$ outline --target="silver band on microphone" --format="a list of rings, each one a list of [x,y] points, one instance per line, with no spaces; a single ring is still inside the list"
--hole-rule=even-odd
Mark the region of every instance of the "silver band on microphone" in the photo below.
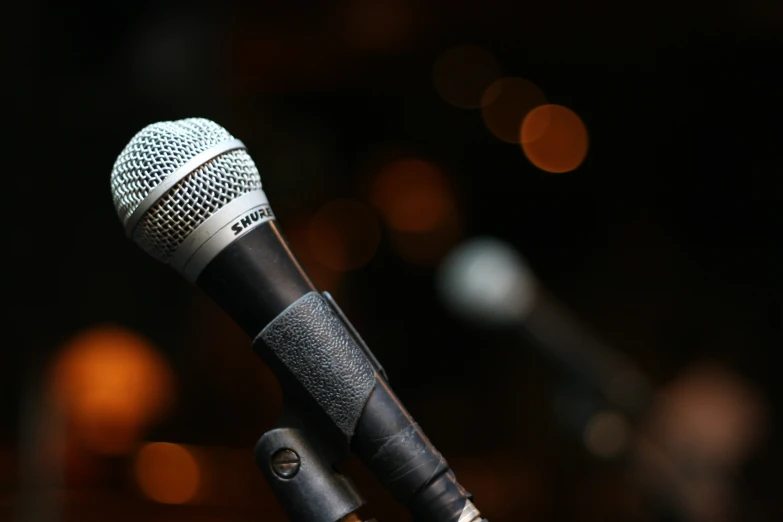
[[[239,149],[247,149],[241,140],[235,139],[231,139],[217,144],[196,155],[174,171],[150,192],[141,202],[131,215],[125,225],[125,230],[128,237],[131,237],[133,231],[141,219],[154,204],[171,188],[194,171],[211,160],[229,151]]]
[[[238,197],[217,211],[197,227],[182,243],[173,254],[169,264],[191,282],[195,281],[209,262],[231,243],[256,227],[274,218],[268,199],[263,190],[256,190]]]

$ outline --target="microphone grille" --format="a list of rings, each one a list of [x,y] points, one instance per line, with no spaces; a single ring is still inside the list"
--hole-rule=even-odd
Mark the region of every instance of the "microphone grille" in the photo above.
[[[147,210],[133,230],[132,237],[144,250],[160,261],[167,262],[187,236],[216,211],[241,195],[261,188],[260,174],[251,157],[242,149],[234,149],[216,157],[197,168],[175,184]],[[175,171],[197,155],[216,145],[234,138],[225,128],[209,120],[198,117],[179,120],[154,123],[142,129],[130,141],[115,162],[111,178],[111,190],[116,211],[124,226],[138,207],[151,192]]]

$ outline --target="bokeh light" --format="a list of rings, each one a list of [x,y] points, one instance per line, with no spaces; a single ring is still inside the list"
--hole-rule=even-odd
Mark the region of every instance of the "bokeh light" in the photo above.
[[[83,445],[96,453],[119,454],[130,451],[151,422],[160,417],[172,403],[174,391],[173,374],[167,363],[148,340],[139,334],[123,327],[104,325],[81,332],[64,345],[52,368],[52,397],[61,404],[70,429]]]
[[[140,489],[151,499],[158,502],[170,504],[180,504],[192,501],[198,492],[201,479],[199,467],[194,455],[186,448],[177,444],[161,442],[147,443],[140,448],[135,457],[134,466],[135,475]]]
[[[690,454],[693,459],[699,458],[712,462],[712,466],[727,469],[737,467],[764,436],[767,420],[766,405],[755,388],[734,372],[715,363],[706,362],[693,366],[676,379],[661,389],[649,417],[649,427],[662,448],[681,455]]]
[[[581,165],[587,155],[588,147],[588,132],[580,117],[570,109],[561,105],[547,104],[536,108],[529,112],[522,123],[520,135],[521,145],[529,161],[542,170],[552,173],[562,173],[574,170]]]
[[[593,454],[602,458],[615,458],[627,450],[630,439],[631,431],[630,425],[626,419],[615,411],[604,411],[596,414],[589,420],[584,432],[584,442],[588,450]]]
[[[307,232],[308,245],[315,259],[332,270],[339,271],[347,271],[356,269],[366,264],[376,253],[380,240],[380,228],[377,217],[372,209],[361,202],[348,199],[340,199],[326,204],[312,217]]]
[[[368,52],[396,53],[410,48],[416,41],[418,27],[416,23],[418,4],[411,0],[375,0],[371,2],[364,0],[353,0],[346,3],[347,9],[344,19],[348,35],[352,43],[362,50]]]
[[[451,180],[437,163],[415,158],[400,158],[385,164],[374,178],[370,187],[370,199],[390,230],[390,244],[401,258],[418,265],[433,266],[460,240],[462,233],[462,221],[457,210],[455,189]]]
[[[340,287],[345,272],[332,269],[324,265],[316,259],[309,245],[309,237],[310,221],[309,216],[287,221],[284,226],[285,236],[294,253],[317,287],[321,290],[336,294]]]
[[[497,80],[488,86],[482,95],[482,116],[485,124],[489,131],[498,138],[508,143],[519,143],[520,137],[520,128],[525,118],[533,109],[547,103],[545,95],[532,81],[523,78],[509,77]]]
[[[388,226],[394,230],[412,232],[432,231],[444,224],[455,211],[452,190],[449,180],[437,164],[419,159],[399,159],[386,165],[375,178],[371,187],[371,201],[381,214]]]
[[[701,361],[686,369],[671,381],[660,388],[638,436],[635,459],[637,467],[635,477],[646,488],[671,491],[679,509],[692,521],[734,520],[741,499],[736,490],[727,486],[742,475],[742,468],[766,436],[770,418],[767,400],[755,386],[731,368],[712,361]]]
[[[491,53],[484,49],[473,45],[459,45],[446,50],[436,59],[433,69],[433,81],[435,89],[445,101],[459,108],[469,109],[478,108],[492,100],[483,96],[488,86],[501,76],[501,69],[497,61]]]

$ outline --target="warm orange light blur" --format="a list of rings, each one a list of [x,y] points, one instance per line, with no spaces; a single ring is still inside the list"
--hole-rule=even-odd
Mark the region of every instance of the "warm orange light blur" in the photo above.
[[[503,78],[496,81],[487,87],[482,96],[482,116],[485,124],[492,134],[504,141],[510,143],[518,143],[520,138],[520,127],[526,115],[535,108],[547,103],[546,99],[542,91],[530,80],[519,78]]]
[[[284,227],[285,236],[290,244],[293,251],[317,287],[324,291],[334,294],[338,291],[344,272],[332,269],[324,265],[316,259],[311,250],[309,243],[309,227],[310,221],[301,220],[287,221]]]
[[[538,107],[530,112],[522,123],[520,138],[521,145],[527,157],[536,167],[551,173],[561,173],[571,171],[579,167],[586,157],[588,149],[588,132],[580,117],[576,113],[563,106],[550,104]]]
[[[415,43],[419,27],[416,23],[417,13],[416,8],[419,4],[410,0],[374,0],[370,2],[363,0],[353,0],[346,4],[345,21],[347,31],[352,43],[364,51],[373,52],[398,52],[406,49]]]
[[[704,362],[688,369],[678,378],[663,388],[658,396],[650,417],[650,426],[656,430],[656,436],[663,441],[661,446],[678,449],[684,455],[698,451],[702,459],[710,459],[725,469],[738,467],[763,437],[767,420],[766,406],[758,390],[733,371],[716,363]]]
[[[373,204],[379,211],[389,227],[397,231],[412,232],[420,232],[436,230],[445,224],[455,212],[455,205],[449,180],[436,164],[418,159],[400,159],[387,164],[376,177],[371,187],[370,197]]]
[[[721,522],[734,519],[741,499],[734,481],[747,461],[767,436],[770,410],[767,399],[755,385],[729,367],[710,361],[702,361],[689,368],[659,390],[637,439],[635,461],[637,465],[635,477],[643,487],[659,491],[669,489],[671,498],[677,501],[678,507],[688,520],[699,522]]]
[[[307,233],[308,244],[315,259],[332,270],[341,271],[349,271],[365,265],[376,253],[380,240],[380,227],[374,211],[366,205],[357,201],[346,199],[340,199],[326,204],[317,212],[310,222]]]
[[[53,398],[61,403],[70,427],[77,438],[96,453],[116,454],[130,451],[148,424],[160,416],[170,404],[173,397],[173,378],[170,368],[147,339],[132,331],[118,326],[102,326],[87,330],[77,335],[67,343],[53,366],[52,383]]]
[[[387,163],[374,178],[370,187],[370,200],[378,210],[390,230],[390,243],[399,256],[415,265],[434,266],[461,237],[462,223],[458,213],[454,189],[450,180],[436,163],[413,158],[402,158]]]
[[[459,108],[471,109],[478,108],[492,100],[482,96],[489,85],[501,76],[501,68],[491,53],[479,47],[472,45],[459,45],[451,48],[442,53],[437,59],[433,68],[433,81],[435,89],[445,101]]]
[[[199,467],[192,453],[181,445],[159,442],[147,444],[140,448],[136,456],[134,464],[136,477],[140,488],[151,499],[158,502],[172,504],[179,504],[186,503],[194,499],[198,491],[201,479]]]
[[[596,413],[590,420],[584,430],[584,442],[588,450],[596,456],[604,458],[615,458],[624,452],[628,446],[631,432],[629,423],[625,418],[616,412],[610,411]]]

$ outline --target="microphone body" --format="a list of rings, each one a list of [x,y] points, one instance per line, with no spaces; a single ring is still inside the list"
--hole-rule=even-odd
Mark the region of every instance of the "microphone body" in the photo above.
[[[324,436],[348,445],[396,499],[408,508],[417,522],[480,522],[481,516],[443,458],[389,387],[383,368],[328,293],[319,292],[282,235],[260,185],[260,178],[242,144],[210,120],[192,119],[150,125],[135,136],[117,160],[112,177],[115,205],[128,233],[145,251],[176,269],[218,303],[253,340],[253,348],[278,376],[288,406],[307,413],[310,427],[317,426]],[[186,150],[183,158],[168,158],[169,150]]]
[[[194,283],[203,290],[253,339],[276,317],[292,304],[307,293],[318,290],[304,270],[285,240],[275,220],[270,220],[256,228],[228,246],[206,266]]]
[[[417,520],[459,522],[464,513],[474,509],[465,490],[457,482],[446,461],[432,444],[395,395],[383,376],[383,370],[331,299],[320,294],[303,269],[278,228],[276,221],[272,219],[258,226],[220,252],[197,278],[196,283],[222,307],[254,339],[253,348],[276,372],[287,395],[301,396],[303,392],[323,410],[350,443],[352,449],[395,497],[409,508]]]

